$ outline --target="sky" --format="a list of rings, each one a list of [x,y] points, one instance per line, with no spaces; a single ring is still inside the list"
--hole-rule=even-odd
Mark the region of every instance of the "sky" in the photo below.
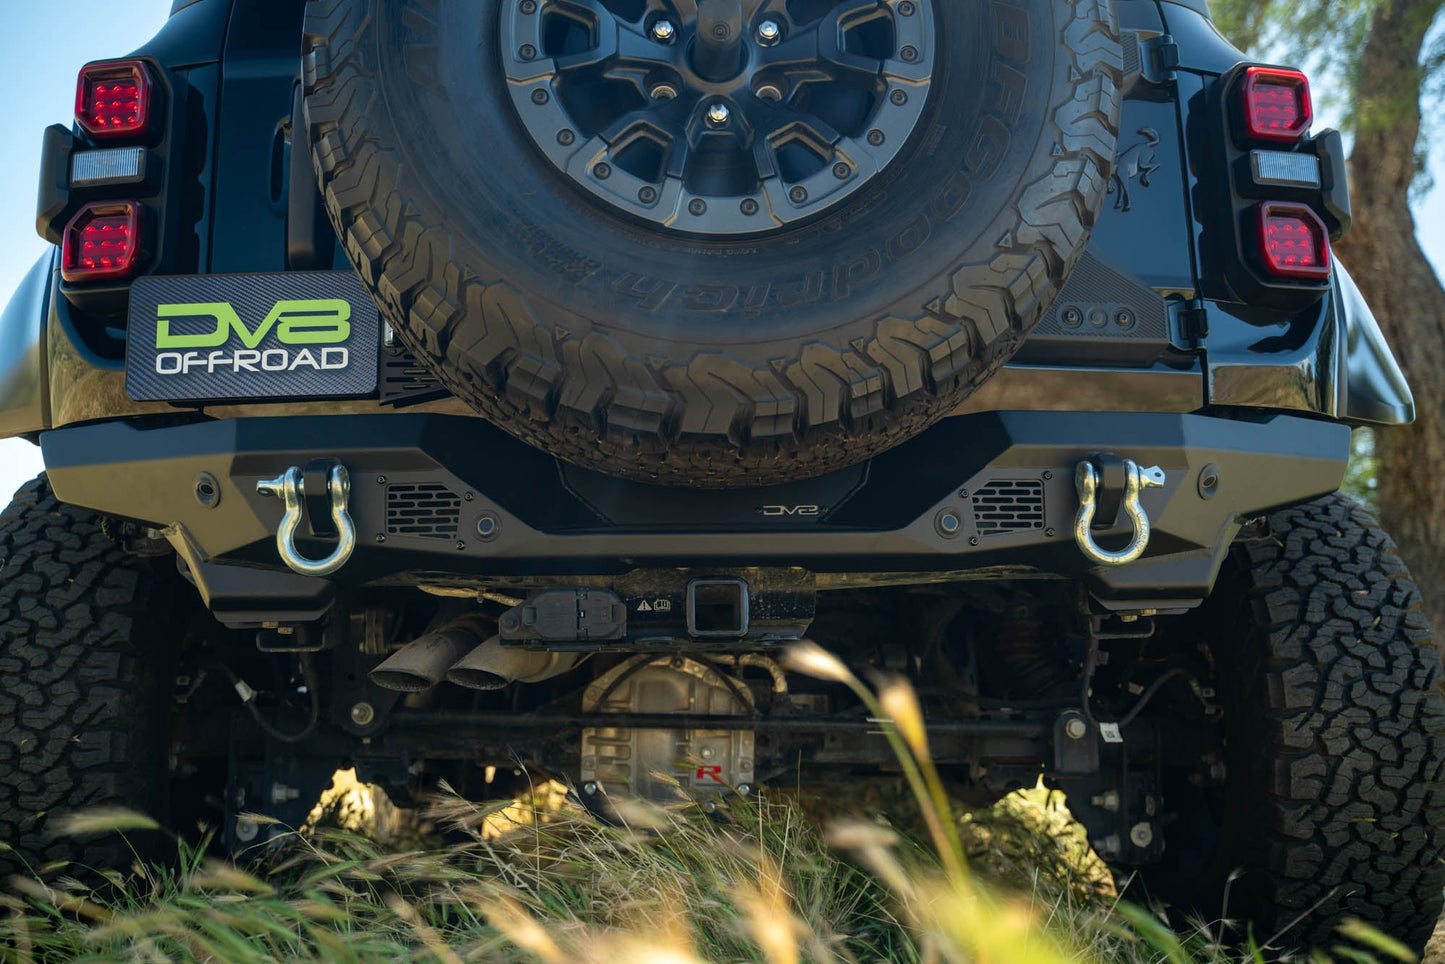
[[[75,79],[80,67],[89,60],[123,57],[146,42],[165,20],[172,0],[134,0],[120,5],[110,0],[1,0],[7,28],[0,32],[0,57],[11,78],[24,78],[5,99],[5,134],[0,139],[0,191],[0,303],[6,302],[27,270],[49,247],[34,233],[35,199],[42,131],[52,123],[68,123],[73,112]],[[1421,241],[1438,271],[1445,263],[1445,137],[1439,137],[1440,147],[1431,153],[1430,164],[1437,189],[1419,202],[1415,213]],[[0,496],[6,496],[42,470],[38,447],[22,440],[0,440]]]

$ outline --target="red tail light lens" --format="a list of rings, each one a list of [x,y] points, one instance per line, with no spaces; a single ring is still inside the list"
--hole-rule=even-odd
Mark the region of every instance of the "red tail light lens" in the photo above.
[[[142,135],[150,131],[154,89],[148,66],[139,61],[119,61],[86,65],[82,70],[78,79],[76,102],[76,120],[89,135],[99,139]]]
[[[66,282],[84,282],[123,278],[132,275],[139,265],[142,239],[141,206],[135,202],[101,202],[88,205],[75,215],[67,227],[63,239],[62,276]]]
[[[1293,204],[1265,203],[1258,208],[1261,250],[1265,268],[1275,277],[1319,281],[1329,278],[1331,271],[1331,255],[1328,231],[1318,216],[1309,207]]]
[[[1290,142],[1298,140],[1308,132],[1313,122],[1312,101],[1307,77],[1301,72],[1259,67],[1246,69],[1241,87],[1242,92],[1244,124],[1249,137],[1260,140]]]

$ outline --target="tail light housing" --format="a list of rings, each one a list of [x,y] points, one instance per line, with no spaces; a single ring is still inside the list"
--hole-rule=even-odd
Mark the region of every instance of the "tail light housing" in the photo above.
[[[144,226],[141,205],[135,201],[94,202],[81,209],[66,226],[62,241],[62,278],[70,284],[127,278],[134,274],[141,265]]]
[[[1315,281],[1328,280],[1331,274],[1331,253],[1328,229],[1311,208],[1302,204],[1266,203],[1258,206],[1256,213],[1259,248],[1263,268],[1275,278]]]
[[[1308,133],[1313,123],[1313,108],[1308,79],[1302,72],[1266,67],[1250,67],[1244,71],[1240,86],[1243,124],[1246,135],[1253,140],[1290,143],[1297,142]]]
[[[156,86],[148,66],[141,60],[91,63],[82,68],[78,78],[75,113],[77,124],[94,139],[104,139],[147,136],[151,131],[157,104]]]

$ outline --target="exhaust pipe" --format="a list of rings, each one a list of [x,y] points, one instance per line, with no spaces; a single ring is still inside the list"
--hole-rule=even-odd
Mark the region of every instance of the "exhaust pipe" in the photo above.
[[[467,688],[486,691],[499,690],[514,682],[535,683],[555,677],[571,670],[586,657],[586,653],[538,651],[516,646],[504,646],[498,636],[493,636],[472,650],[454,664],[446,674],[447,681]]]
[[[441,681],[449,668],[470,651],[476,648],[481,637],[476,627],[478,619],[465,618],[446,625],[440,629],[426,634],[407,644],[369,672],[369,678],[375,685],[390,690],[406,693],[417,693],[430,689]]]

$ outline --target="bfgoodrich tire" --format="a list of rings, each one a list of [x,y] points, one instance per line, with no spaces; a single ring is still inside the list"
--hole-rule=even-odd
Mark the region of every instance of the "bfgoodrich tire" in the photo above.
[[[169,674],[178,617],[171,587],[176,572],[173,559],[144,559],[128,555],[103,532],[97,516],[58,502],[43,476],[23,487],[0,517],[0,793],[0,840],[11,849],[0,852],[0,875],[67,860],[95,870],[124,869],[160,840],[139,835],[126,842],[113,834],[87,841],[54,833],[58,818],[71,811],[98,806],[121,806],[160,818],[166,805],[166,734]]]
[[[1196,803],[1167,833],[1166,864],[1142,870],[1142,881],[1156,897],[1171,902],[1180,926],[1190,914],[1212,921],[1223,915],[1250,924],[1259,943],[1280,936],[1283,946],[1317,945],[1340,939],[1334,930],[1347,918],[1359,918],[1420,952],[1440,917],[1445,871],[1445,700],[1441,661],[1415,584],[1390,538],[1361,506],[1339,495],[1272,515],[1269,535],[1238,547],[1211,601],[1208,626],[1225,706],[1227,783],[1222,795],[1176,786],[1174,798]]]
[[[311,0],[306,18],[305,119],[327,208],[352,263],[402,337],[450,390],[521,439],[574,462],[638,480],[716,487],[764,484],[819,474],[861,461],[910,437],[950,411],[1010,357],[1055,297],[1087,239],[1106,192],[1117,138],[1121,54],[1111,0],[882,0],[864,16],[931,17],[932,78],[919,119],[892,160],[843,201],[767,231],[738,235],[690,232],[687,223],[659,224],[602,201],[573,175],[549,161],[504,69],[520,55],[499,49],[504,17],[548,14],[549,4],[566,5],[569,17],[654,16],[662,0]],[[804,8],[859,7],[859,0],[778,0],[779,18]],[[562,95],[541,85],[522,89],[548,108]]]

